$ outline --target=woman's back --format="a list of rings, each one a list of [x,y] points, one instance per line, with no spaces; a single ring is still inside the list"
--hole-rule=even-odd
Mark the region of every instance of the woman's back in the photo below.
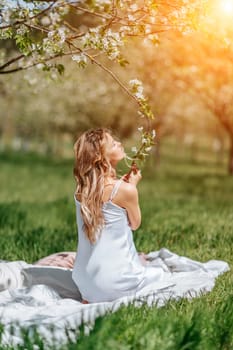
[[[113,188],[109,200],[104,203],[102,210],[105,224],[101,230],[95,243],[91,243],[83,230],[83,223],[80,202],[75,199],[76,205],[76,213],[78,228],[78,246],[76,259],[73,272],[73,278],[79,288],[83,298],[91,302],[110,301],[123,296],[128,295],[138,288],[143,279],[145,268],[141,263],[133,241],[132,232],[128,222],[127,213],[125,209],[112,202],[123,180],[118,180]]]

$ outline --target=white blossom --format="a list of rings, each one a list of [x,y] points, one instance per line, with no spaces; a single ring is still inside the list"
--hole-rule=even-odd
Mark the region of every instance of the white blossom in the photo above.
[[[137,111],[137,114],[142,118],[144,118],[144,114],[140,111]]]
[[[135,146],[131,148],[131,150],[133,153],[137,153],[138,149],[137,151],[137,146],[136,148]]]
[[[121,35],[125,34],[123,33],[125,32],[131,32],[131,28],[128,26],[122,26],[120,27]]]
[[[61,18],[59,14],[56,12],[51,12],[49,15],[50,18],[53,25],[57,23],[58,22],[60,22]]]
[[[144,95],[140,92],[136,92],[134,95],[136,98],[140,100],[145,99]]]
[[[149,40],[155,43],[158,43],[159,41],[159,37],[157,33],[153,33],[155,34],[149,34],[148,37]]]
[[[85,54],[83,53],[79,53],[81,54],[76,54],[72,55],[72,60],[78,63],[81,63],[82,62],[86,64],[87,62],[87,58]]]
[[[120,55],[119,46],[123,46],[123,43],[122,38],[123,34],[120,34],[116,32],[114,32],[110,29],[107,30],[104,34],[100,33],[101,28],[97,27],[96,28],[92,28],[83,36],[82,41],[84,48],[87,47],[100,50],[105,52],[110,60],[114,60],[115,59]]]
[[[38,63],[36,66],[36,68],[41,69],[43,69],[44,65],[43,63]]]
[[[66,39],[66,35],[65,31],[66,31],[65,27],[61,27],[58,29],[58,33],[61,39],[62,44]]]
[[[147,140],[144,136],[142,139],[142,144],[146,144],[147,142]]]
[[[129,21],[135,21],[135,17],[132,15],[130,14],[127,16]]]
[[[23,25],[19,27],[16,32],[17,32],[18,35],[23,35],[29,30],[26,28],[27,27]]]
[[[119,50],[115,50],[109,53],[108,52],[108,57],[111,61],[112,60],[116,59],[119,55],[120,54]]]
[[[148,152],[153,148],[150,146],[148,147],[147,148],[146,146],[145,151]]]
[[[1,14],[2,20],[0,21],[2,21],[1,25],[3,24],[5,25],[10,23],[11,19],[12,11],[9,9],[5,9],[3,10],[2,10]]]
[[[54,30],[48,32],[48,37],[49,39],[53,39],[53,38],[55,35],[56,31]]]
[[[133,79],[129,81],[129,84],[131,88],[133,94],[136,98],[141,100],[145,98],[143,94],[143,89],[142,82],[140,80],[136,79]]]
[[[41,23],[43,26],[47,26],[51,23],[49,17],[47,16],[43,16],[41,19]]]
[[[136,4],[132,4],[130,7],[131,10],[133,11],[137,11],[138,9],[138,5]]]
[[[111,0],[95,0],[95,6],[99,8],[101,10],[103,10],[105,6],[110,6],[112,2]]]
[[[142,85],[142,82],[140,80],[136,79],[133,79],[129,81],[129,83],[131,86],[138,85]]]
[[[155,24],[157,22],[156,17],[156,15],[152,16],[150,16],[150,22],[151,24]]]
[[[156,134],[156,131],[153,129],[151,133],[152,138],[155,138]]]
[[[145,30],[146,35],[147,34],[151,33],[152,29],[151,30],[151,25],[146,25]]]

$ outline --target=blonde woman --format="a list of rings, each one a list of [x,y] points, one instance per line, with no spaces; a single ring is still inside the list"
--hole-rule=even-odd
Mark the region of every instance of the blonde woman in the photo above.
[[[75,151],[75,162],[74,173],[77,184],[75,196],[79,239],[78,250],[73,272],[73,279],[77,284],[84,298],[90,302],[107,301],[115,299],[135,289],[141,281],[143,273],[143,257],[138,255],[133,242],[132,231],[138,228],[141,222],[141,214],[138,199],[138,192],[136,187],[141,178],[141,173],[131,174],[128,183],[116,177],[116,164],[125,157],[124,149],[120,142],[116,141],[108,131],[104,129],[89,130],[79,138],[74,147]]]
[[[202,288],[211,289],[213,285],[213,278],[212,273],[214,269],[218,271],[215,276],[223,271],[226,266],[220,262],[212,265],[198,263],[186,258],[181,258],[164,249],[152,267],[146,260],[146,256],[139,255],[134,245],[132,231],[138,228],[141,222],[141,214],[139,205],[137,185],[141,178],[140,170],[130,175],[128,182],[124,181],[125,177],[117,179],[116,166],[125,156],[124,149],[120,142],[116,141],[108,130],[100,128],[87,131],[78,139],[74,146],[75,156],[74,174],[76,182],[75,200],[78,231],[78,246],[72,276],[81,293],[83,300],[88,303],[111,301],[121,297],[134,295],[138,292],[148,289],[150,291],[167,290],[171,293],[175,291],[177,296],[187,293],[194,289],[198,291]],[[177,276],[172,273],[175,268],[183,272]]]

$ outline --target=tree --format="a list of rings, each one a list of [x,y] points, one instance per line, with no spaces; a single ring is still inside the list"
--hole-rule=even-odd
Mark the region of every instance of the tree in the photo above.
[[[0,103],[1,107],[0,120],[0,133],[3,147],[8,145],[10,147],[15,144],[20,148],[24,148],[24,144],[32,149],[37,148],[61,154],[65,149],[63,141],[71,143],[76,139],[78,134],[91,127],[100,126],[111,128],[122,139],[130,137],[135,129],[136,125],[140,126],[140,118],[132,118],[136,113],[135,106],[128,101],[127,95],[123,94],[118,84],[94,65],[90,65],[84,70],[77,70],[75,63],[67,58],[62,58],[66,69],[63,77],[55,75],[52,82],[36,68],[32,68],[25,73],[21,72],[4,76],[4,90],[0,92]],[[120,76],[127,75],[123,67],[117,66],[117,74]],[[129,74],[128,77],[124,80],[130,80]]]
[[[172,29],[182,32],[187,32],[197,24],[203,2],[199,0],[186,0],[162,1],[146,0],[142,1],[120,0],[73,1],[67,0],[37,0],[31,1],[27,0],[11,1],[2,0],[0,7],[0,38],[12,44],[6,48],[2,46],[1,53],[0,74],[8,74],[36,66],[45,71],[58,71],[61,75],[64,70],[64,66],[60,61],[60,57],[69,56],[76,62],[78,66],[83,68],[89,63],[93,63],[100,67],[116,81],[139,105],[141,112],[151,119],[152,115],[146,99],[142,93],[142,88],[138,81],[133,80],[129,86],[122,83],[114,73],[103,64],[102,59],[103,54],[110,60],[117,62],[123,66],[128,63],[122,54],[121,49],[131,37],[147,38],[154,42],[158,42],[158,34]]]
[[[179,84],[182,80],[181,89],[186,90],[195,95],[212,114],[216,117],[220,124],[224,129],[229,139],[229,153],[228,170],[229,174],[233,175],[233,109],[232,105],[233,97],[233,88],[232,84],[233,76],[233,67],[232,63],[233,51],[233,46],[227,44],[222,40],[215,36],[203,35],[201,36],[196,34],[192,36],[192,40],[188,39],[183,39],[176,43],[176,52],[173,52],[171,56],[174,64],[178,67],[176,73],[176,79]]]
[[[156,117],[151,123],[152,127],[156,130],[156,146],[154,149],[155,160],[158,165],[160,157],[160,146],[164,138],[172,136],[181,142],[185,138],[185,134],[196,134],[195,140],[199,138],[201,129],[203,135],[207,128],[202,126],[203,122],[201,115],[208,115],[208,121],[205,122],[211,125],[209,113],[206,113],[206,108],[203,107],[197,98],[193,98],[188,89],[185,91],[181,91],[178,85],[180,70],[177,66],[174,58],[176,53],[182,61],[183,57],[183,50],[179,51],[179,46],[185,45],[186,41],[181,35],[169,33],[160,44],[155,46],[145,42],[137,41],[132,45],[127,47],[127,57],[135,57],[135,59],[131,59],[131,64],[127,71],[132,75],[137,75],[143,81],[146,93],[149,98],[151,107]],[[199,114],[199,118],[195,117]]]

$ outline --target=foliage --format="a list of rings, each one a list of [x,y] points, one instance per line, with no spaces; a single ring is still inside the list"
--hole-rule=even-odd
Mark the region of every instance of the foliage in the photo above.
[[[33,149],[43,153],[53,153],[59,155],[66,155],[67,151],[71,152],[72,144],[79,133],[91,127],[96,127],[100,125],[110,128],[122,139],[128,138],[134,134],[134,143],[139,145],[138,150],[142,144],[137,128],[144,125],[144,132],[150,129],[147,124],[148,119],[137,114],[135,106],[129,102],[127,95],[121,93],[120,86],[95,65],[91,65],[80,71],[75,69],[75,62],[69,62],[67,57],[64,61],[66,69],[62,78],[55,76],[52,81],[46,78],[48,73],[44,76],[36,67],[24,73],[20,72],[15,75],[8,75],[0,78],[3,84],[3,91],[0,97],[1,110],[0,119],[1,147],[7,144],[15,149],[29,150]],[[130,81],[134,75],[144,82],[144,91],[140,93],[150,97],[151,105],[156,117],[151,123],[151,129],[156,129],[155,152],[159,151],[159,145],[165,137],[176,138],[178,142],[184,142],[183,147],[194,149],[192,154],[204,138],[209,148],[213,148],[214,142],[222,148],[212,149],[220,158],[223,151],[228,145],[226,135],[218,126],[217,122],[201,102],[199,97],[193,95],[191,89],[181,90],[179,85],[182,81],[182,66],[177,67],[174,61],[175,57],[176,47],[186,42],[184,37],[171,40],[166,40],[157,47],[141,45],[136,41],[126,49],[127,58],[132,56],[131,64],[127,69],[117,66],[115,70],[122,81]],[[135,146],[131,154],[135,156]],[[113,70],[113,66],[108,64],[109,68]]]
[[[148,156],[149,153],[153,145],[154,147],[155,143],[155,138],[156,134],[155,130],[149,131],[145,131],[144,132],[143,127],[139,127],[138,130],[140,132],[141,136],[141,144],[139,148],[135,147],[136,146],[132,147],[132,151],[134,154],[132,158],[128,157],[128,159],[135,161],[139,160],[140,161],[144,161],[146,156]]]
[[[4,0],[1,4],[0,11],[1,18],[0,35],[1,40],[11,40],[14,44],[14,50],[19,54],[10,58],[5,56],[2,50],[2,61],[0,67],[0,73],[4,74],[26,69],[36,65],[42,70],[63,73],[64,67],[61,63],[57,63],[58,57],[69,56],[76,62],[79,67],[83,68],[90,62],[99,66],[112,76],[128,94],[136,100],[142,113],[151,119],[152,113],[146,99],[138,96],[138,90],[132,91],[117,78],[115,74],[104,66],[99,58],[103,53],[110,60],[115,61],[124,66],[127,62],[121,52],[121,48],[127,41],[128,37],[147,37],[155,43],[158,39],[158,33],[173,29],[181,31],[187,31],[194,27],[193,23],[198,16],[201,5],[199,1],[176,0],[172,6],[166,2],[159,2],[151,0],[143,1],[116,1],[112,0],[84,2],[63,0],[39,1],[24,1],[13,3]],[[56,59],[55,63],[51,62]]]
[[[125,43],[128,37],[147,37],[153,41],[154,37],[158,38],[158,33],[173,29],[184,31],[190,30],[193,26],[194,17],[198,15],[201,5],[198,1],[177,0],[171,5],[165,1],[161,2],[149,0],[143,2],[137,1],[112,1],[108,0],[100,1],[71,1],[62,0],[40,1],[23,1],[17,2],[1,1],[1,39],[12,39],[15,43],[15,48],[20,54],[12,60],[6,59],[0,68],[1,74],[28,68],[34,65],[40,64],[42,69],[48,69],[52,68],[47,63],[58,56],[69,55],[81,67],[85,66],[88,61],[99,64],[96,58],[100,53],[104,53],[109,59],[120,63],[125,62],[120,50]],[[61,70],[61,67],[54,67]]]
[[[105,73],[110,75],[139,105],[140,115],[146,116],[149,120],[153,119],[153,112],[143,92],[142,82],[137,79],[131,79],[128,83],[124,82],[105,63],[103,56],[112,62],[116,62],[124,66],[133,59],[132,55],[125,55],[124,48],[129,46],[132,38],[137,38],[141,41],[156,45],[165,38],[160,33],[169,32],[188,34],[193,30],[201,29],[202,33],[207,32],[210,37],[215,37],[215,42],[220,42],[230,47],[231,29],[229,19],[224,22],[220,21],[218,1],[182,0],[175,0],[172,4],[166,1],[159,2],[151,0],[141,2],[105,0],[101,1],[74,1],[62,0],[40,1],[19,1],[15,2],[3,0],[0,6],[0,36],[2,43],[0,53],[0,74],[5,74],[27,69],[34,66],[54,77],[58,74],[63,74],[65,67],[63,57],[68,56],[81,68],[85,68],[90,62],[103,69]],[[147,134],[143,134],[148,144],[146,148],[150,149],[150,140],[151,130],[154,126],[159,129],[157,133],[161,137],[161,118],[158,120],[147,123]],[[223,125],[231,125],[231,120],[222,115],[222,101],[220,107],[221,111],[217,113]],[[224,106],[229,103],[230,98],[229,89],[223,86]],[[233,137],[231,137],[231,153],[229,169],[233,174]],[[186,55],[179,55],[182,51],[175,50],[182,60]],[[193,57],[193,46],[187,56]],[[139,154],[139,158],[144,158],[145,150]],[[227,126],[227,130],[232,134],[232,127]],[[167,107],[163,106],[161,114],[163,114]],[[150,71],[143,74],[148,76],[152,75]],[[189,36],[187,41],[191,41]],[[192,75],[196,72],[191,71]]]

